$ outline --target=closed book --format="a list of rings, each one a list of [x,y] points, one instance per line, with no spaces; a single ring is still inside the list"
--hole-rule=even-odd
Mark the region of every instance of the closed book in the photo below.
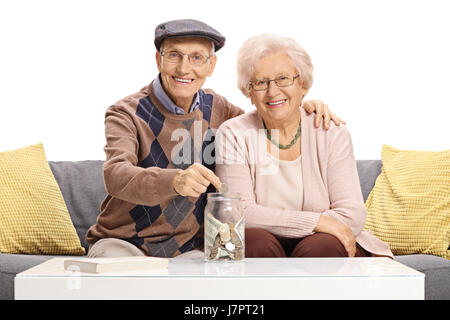
[[[115,272],[122,271],[143,270],[166,269],[168,268],[168,258],[150,257],[119,257],[117,258],[94,258],[72,259],[68,259],[64,260],[64,266],[65,270],[93,273]]]

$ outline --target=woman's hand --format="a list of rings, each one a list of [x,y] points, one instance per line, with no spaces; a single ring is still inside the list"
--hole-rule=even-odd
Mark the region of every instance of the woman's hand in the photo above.
[[[356,252],[356,240],[351,230],[348,226],[341,222],[337,220],[327,216],[321,215],[319,219],[318,223],[316,227],[313,231],[317,232],[321,232],[330,234],[336,237],[343,245],[348,254],[349,257],[354,257]]]
[[[323,117],[324,119],[324,129],[329,130],[330,120],[334,122],[337,127],[341,123],[346,124],[346,122],[338,117],[333,113],[329,110],[328,106],[319,100],[309,100],[304,102],[302,106],[308,114],[315,112],[316,114],[315,123],[315,127],[318,128]]]
[[[218,189],[220,188],[221,184],[220,179],[215,175],[213,171],[198,163],[194,163],[186,169],[178,172],[175,176],[173,182],[173,187],[176,192],[183,196],[199,197],[202,193],[206,192],[207,188],[211,183]]]

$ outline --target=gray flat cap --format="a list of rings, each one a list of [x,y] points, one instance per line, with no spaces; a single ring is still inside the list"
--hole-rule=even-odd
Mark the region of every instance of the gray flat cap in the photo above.
[[[157,26],[155,30],[155,37],[154,42],[157,50],[159,51],[161,44],[165,38],[180,37],[198,37],[205,38],[210,40],[214,42],[215,48],[215,52],[219,50],[224,46],[225,42],[225,37],[223,36],[216,30],[203,22],[191,19],[184,19],[180,20],[174,20],[162,23]]]

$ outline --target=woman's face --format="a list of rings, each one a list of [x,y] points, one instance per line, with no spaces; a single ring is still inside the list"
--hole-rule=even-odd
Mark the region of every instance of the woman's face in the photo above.
[[[298,118],[293,116],[299,112],[299,108],[302,102],[304,96],[308,90],[303,87],[299,76],[294,81],[292,85],[285,87],[278,87],[275,81],[271,81],[266,90],[257,91],[250,87],[250,96],[252,104],[255,106],[265,122],[270,122],[281,123]],[[256,66],[252,77],[250,81],[253,82],[256,80],[270,80],[278,78],[282,76],[291,78],[297,76],[299,73],[294,66],[289,56],[283,52],[278,52],[260,59]]]

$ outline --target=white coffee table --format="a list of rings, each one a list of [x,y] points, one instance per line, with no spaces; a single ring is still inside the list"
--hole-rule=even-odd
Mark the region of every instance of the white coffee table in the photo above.
[[[63,258],[54,258],[16,275],[15,280],[15,299],[159,299],[182,300],[242,300],[340,299],[424,299],[424,285],[425,275],[388,258],[248,258],[240,262],[206,262],[202,259],[170,259],[168,270],[123,272],[99,275],[67,271],[63,270]]]

